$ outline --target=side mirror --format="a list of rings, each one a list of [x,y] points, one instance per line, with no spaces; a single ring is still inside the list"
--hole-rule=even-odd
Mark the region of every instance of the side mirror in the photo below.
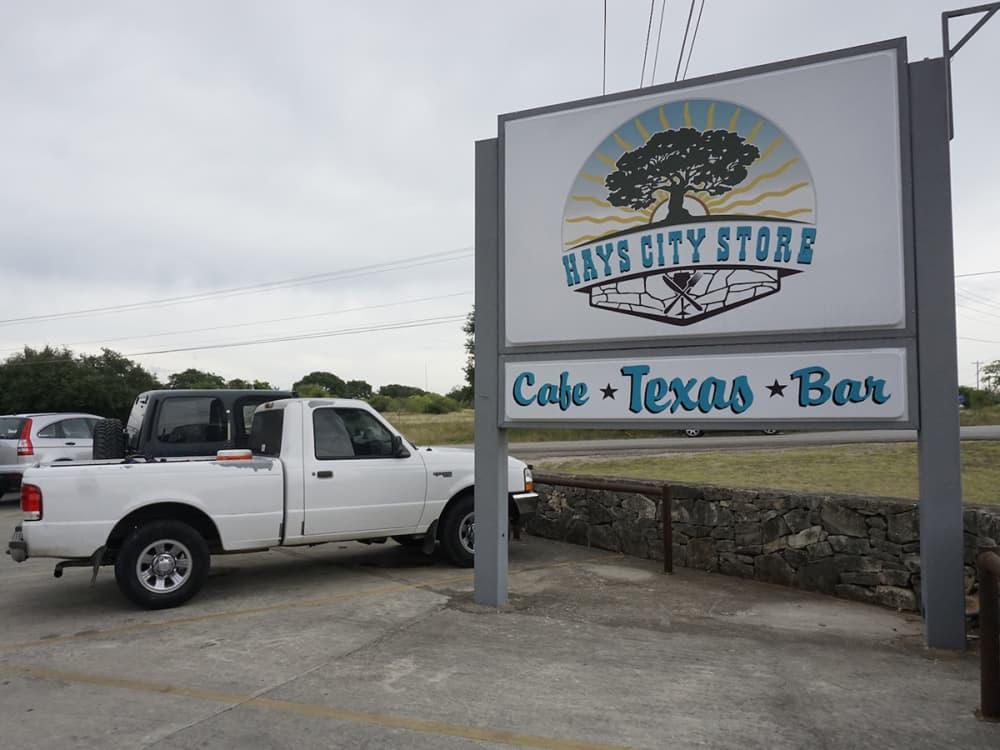
[[[411,455],[409,451],[406,447],[401,436],[397,435],[393,435],[391,443],[391,455],[395,458],[405,458]]]

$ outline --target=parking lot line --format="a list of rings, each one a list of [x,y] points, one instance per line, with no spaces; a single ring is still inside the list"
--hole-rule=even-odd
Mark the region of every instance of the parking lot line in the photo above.
[[[246,706],[300,716],[363,724],[464,739],[545,750],[630,750],[625,746],[613,745],[552,737],[539,736],[503,730],[463,725],[409,717],[360,711],[316,704],[280,700],[251,695],[99,675],[9,664],[0,664],[0,673],[32,679],[47,680],[158,694],[167,694],[236,707]]]
[[[424,582],[393,585],[329,596],[298,600],[242,609],[222,611],[152,622],[145,622],[78,633],[4,645],[0,645],[0,655],[31,648],[85,640],[92,640],[107,636],[154,630],[202,622],[262,614],[271,612],[331,605],[353,600],[450,585],[454,583],[472,583],[472,571],[467,571],[461,574]],[[622,554],[606,553],[601,555],[511,571],[511,575],[551,569],[601,560],[622,559]]]

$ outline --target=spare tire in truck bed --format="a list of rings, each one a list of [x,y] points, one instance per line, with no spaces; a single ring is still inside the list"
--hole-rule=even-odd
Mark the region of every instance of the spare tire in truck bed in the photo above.
[[[105,419],[99,421],[95,424],[93,436],[93,460],[118,459],[124,458],[126,449],[124,428],[121,419]]]

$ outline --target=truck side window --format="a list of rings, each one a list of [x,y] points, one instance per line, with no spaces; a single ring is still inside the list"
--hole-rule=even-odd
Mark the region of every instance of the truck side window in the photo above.
[[[372,458],[385,457],[392,457],[392,433],[373,416],[369,412],[359,409],[353,409],[337,408],[336,412],[343,422],[349,435],[355,456]]]
[[[160,409],[157,430],[157,438],[160,442],[173,444],[182,443],[223,443],[227,438],[227,421],[224,407],[220,399],[208,397],[171,397],[164,400]]]
[[[315,457],[320,460],[324,460],[344,458],[354,458],[355,454],[350,436],[343,422],[334,409],[330,408],[320,408],[313,412],[314,443]]]
[[[253,418],[250,436],[250,448],[254,455],[274,457],[280,456],[283,427],[284,410],[258,412]]]

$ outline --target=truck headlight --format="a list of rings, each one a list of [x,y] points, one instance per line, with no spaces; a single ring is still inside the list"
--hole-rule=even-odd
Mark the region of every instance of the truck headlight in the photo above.
[[[530,467],[526,467],[524,470],[524,492],[532,492],[534,488],[533,481],[533,476]]]

